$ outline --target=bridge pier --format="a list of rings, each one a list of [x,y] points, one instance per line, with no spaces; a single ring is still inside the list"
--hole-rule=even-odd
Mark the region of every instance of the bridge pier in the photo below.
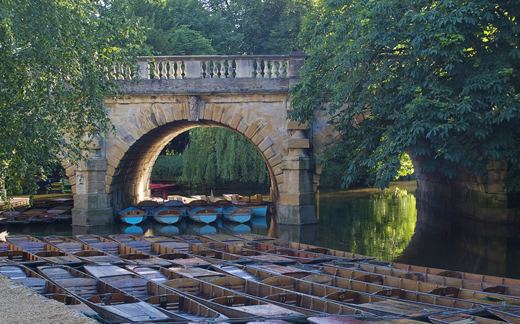
[[[79,163],[76,167],[74,173],[74,191],[73,195],[74,203],[74,207],[72,210],[72,226],[90,226],[105,225],[113,222],[113,209],[110,203],[110,198],[105,189],[105,181],[107,170],[107,164],[105,148],[102,141],[96,140],[89,153],[90,157],[86,160]]]

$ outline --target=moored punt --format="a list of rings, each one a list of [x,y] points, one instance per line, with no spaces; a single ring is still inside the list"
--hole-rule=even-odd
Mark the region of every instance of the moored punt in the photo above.
[[[144,269],[140,267],[133,268],[141,271],[139,276],[126,269],[115,266],[107,265],[100,265],[98,266],[86,266],[85,270],[91,275],[115,288],[119,289],[130,295],[153,305],[166,311],[171,312],[183,320],[197,321],[206,320],[226,319],[223,315],[216,312],[193,300],[158,285],[156,281],[148,279],[151,272],[152,268]],[[148,278],[141,275],[147,273]]]
[[[197,256],[205,260],[209,260],[210,263],[234,263],[239,264],[250,263],[254,261],[249,258],[240,256],[222,251],[214,250],[207,247],[203,245],[192,245],[190,251],[189,251],[191,255]]]
[[[71,295],[65,290],[39,275],[34,271],[24,266],[13,263],[8,263],[4,264],[0,263],[0,276],[4,276],[17,283],[20,283],[42,295],[47,298],[55,300],[68,306],[69,308],[85,315],[93,317],[97,314],[77,298]]]
[[[388,264],[389,267],[404,270],[408,272],[413,272],[422,273],[440,276],[465,280],[475,282],[479,282],[491,286],[515,286],[520,287],[520,279],[515,279],[511,278],[501,277],[464,272],[443,269],[428,267],[412,265],[394,262]]]
[[[459,314],[435,315],[429,316],[428,319],[434,324],[461,324],[465,323],[476,324],[503,324],[505,322],[492,319],[482,317],[463,313],[457,313]]]
[[[218,243],[205,243],[203,246],[209,249],[218,251],[222,251],[235,256],[249,259],[255,262],[263,263],[282,264],[288,264],[295,263],[296,260],[283,256],[272,254],[268,254],[257,251],[253,249],[244,248],[243,246],[239,245],[228,244]]]
[[[190,248],[190,244],[179,239],[165,236],[144,236],[143,239],[153,243],[157,243],[161,248],[166,249],[165,251],[160,253],[166,253],[174,251],[177,252],[188,252]]]
[[[222,287],[237,293],[245,295],[249,297],[258,298],[266,302],[270,303],[302,313],[308,316],[318,313],[322,313],[346,315],[362,315],[364,312],[346,305],[329,301],[309,295],[296,292],[273,286],[266,285],[257,281],[251,281],[234,276],[225,276],[217,278],[204,278],[198,277],[197,279],[205,281],[214,286]]]
[[[165,224],[174,224],[180,221],[184,215],[184,210],[180,209],[181,208],[162,206],[162,207],[155,208],[153,212],[153,216],[154,220],[160,223]]]
[[[465,308],[471,310],[474,304],[446,297],[418,293],[396,289],[390,289],[384,286],[349,280],[337,277],[308,273],[304,277],[305,271],[297,271],[292,268],[286,271],[282,266],[261,265],[257,266],[245,266],[241,268],[265,284],[280,286],[287,289],[322,297],[340,302],[347,302],[368,311],[379,312],[383,315],[387,314],[419,318],[449,310]]]
[[[282,240],[277,239],[272,241],[265,242],[273,245],[299,250],[305,252],[310,252],[330,256],[343,261],[353,261],[355,262],[369,260],[373,260],[374,257],[367,256],[350,252],[343,251],[327,248],[317,246],[309,244],[294,242],[290,242]]]
[[[220,233],[218,233],[216,234],[201,235],[200,238],[203,242],[207,243],[218,242],[228,244],[242,243],[242,240],[232,235]]]
[[[124,322],[152,322],[168,320],[172,318],[169,314],[155,308],[151,305],[127,294],[103,282],[75,269],[65,266],[45,266],[38,267],[38,271],[58,286],[64,289],[79,299],[93,309],[102,317],[107,321]]]
[[[200,258],[176,251],[169,243],[173,243],[173,246],[177,246],[184,247],[185,243],[173,241],[170,242],[163,240],[153,242],[148,240],[144,240],[142,236],[120,235],[112,235],[111,238],[118,241],[121,245],[126,254],[122,257],[128,260],[136,260],[136,257],[128,257],[134,255],[148,255],[150,260],[139,261],[136,263],[143,265],[176,266],[202,266],[206,267],[211,264]]]
[[[251,209],[247,207],[241,207],[232,206],[228,207],[224,207],[222,212],[223,218],[227,220],[232,222],[243,223],[248,222],[251,218]]]
[[[305,316],[301,313],[269,303],[257,298],[251,298],[201,280],[180,277],[176,279],[172,279],[162,283],[162,285],[183,293],[211,308],[231,318],[248,318],[253,317],[270,318],[293,319],[303,319]]]
[[[485,305],[500,305],[507,304],[520,306],[520,298],[497,294],[477,291],[461,288],[448,287],[437,284],[418,281],[401,277],[394,277],[356,270],[353,263],[353,269],[327,265],[326,264],[320,267],[321,272],[328,275],[334,276],[366,282],[379,284],[385,286],[401,289],[431,294],[435,295],[451,297],[463,300],[467,300],[474,303]]]
[[[17,248],[13,245],[9,243],[5,242],[0,242],[0,262],[6,262],[11,261],[22,265],[29,266],[33,267],[38,265],[42,265],[46,263],[46,261],[33,254],[23,251]]]
[[[421,321],[417,321],[409,319],[405,319],[382,317],[374,317],[370,318],[363,317],[362,319],[354,318],[350,318],[345,316],[331,315],[333,316],[309,317],[307,319],[308,322],[314,324],[360,324],[365,323],[376,324],[374,323],[381,324],[425,324]]]
[[[130,224],[131,225],[135,225],[141,223],[144,219],[146,215],[146,211],[142,209],[135,207],[129,207],[124,209],[117,212],[118,215],[120,220],[124,223]]]
[[[79,235],[75,236],[75,238],[90,247],[96,250],[99,250],[108,254],[115,255],[120,255],[120,244],[112,240],[107,239],[101,236],[96,235],[92,234],[86,234],[84,235]]]
[[[490,307],[486,308],[486,310],[496,316],[505,321],[509,323],[516,323],[514,324],[520,323],[520,307],[510,306],[506,306],[502,307]]]
[[[395,277],[399,277],[437,284],[450,287],[461,288],[472,290],[487,292],[520,297],[520,286],[514,284],[518,281],[514,279],[494,277],[494,282],[488,281],[470,280],[472,279],[486,277],[481,275],[469,276],[472,274],[466,274],[465,278],[472,278],[468,279],[459,278],[455,275],[452,277],[447,275],[449,271],[439,273],[446,275],[442,275],[423,272],[407,271],[407,267],[397,268],[382,265],[367,263],[360,263],[356,266],[361,270],[378,274],[383,274]],[[409,269],[420,270],[414,266],[410,266]]]
[[[47,243],[28,235],[15,235],[13,236],[8,236],[6,239],[7,241],[15,246],[15,249],[33,254],[39,258],[46,261],[50,263],[58,264],[71,265],[79,265],[83,262],[78,258],[72,255],[62,252],[55,247]]]
[[[232,235],[235,236],[243,240],[248,241],[257,241],[261,242],[265,241],[270,242],[277,240],[276,238],[271,237],[257,234],[253,233],[238,233]]]
[[[280,247],[262,242],[251,242],[246,245],[247,248],[264,253],[270,255],[280,255],[287,258],[292,259],[300,263],[320,263],[334,260],[335,258],[332,256],[318,253],[302,251],[290,248]]]
[[[53,245],[61,251],[67,253],[71,254],[78,258],[86,263],[106,263],[119,264],[124,263],[122,259],[116,256],[107,254],[107,253],[94,249],[90,247],[86,244],[75,240],[71,238],[63,236],[48,236],[43,238],[44,241],[48,243]]]

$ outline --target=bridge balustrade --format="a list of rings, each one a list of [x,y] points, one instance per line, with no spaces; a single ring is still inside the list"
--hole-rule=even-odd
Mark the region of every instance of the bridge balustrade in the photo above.
[[[190,79],[225,79],[242,78],[275,79],[292,78],[298,76],[298,71],[304,61],[304,56],[300,54],[294,55],[221,55],[199,56],[153,56],[139,57],[136,65],[124,65],[114,66],[109,76],[115,80],[167,80]]]

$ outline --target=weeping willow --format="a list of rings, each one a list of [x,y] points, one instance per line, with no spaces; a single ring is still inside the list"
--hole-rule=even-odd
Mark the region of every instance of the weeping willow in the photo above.
[[[183,165],[181,181],[192,185],[212,185],[237,182],[245,183],[266,184],[269,179],[267,169],[263,160],[256,148],[241,136],[223,128],[197,128],[190,131],[190,141],[186,149],[182,154],[183,160]]]

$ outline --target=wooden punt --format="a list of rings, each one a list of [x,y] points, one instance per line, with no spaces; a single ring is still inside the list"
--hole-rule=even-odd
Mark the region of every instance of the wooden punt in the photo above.
[[[208,282],[212,285],[225,288],[244,295],[248,297],[258,298],[266,302],[270,303],[302,313],[308,316],[319,314],[360,315],[367,314],[357,309],[353,308],[343,304],[337,303],[312,296],[273,286],[266,285],[257,281],[251,281],[234,276],[227,276],[216,278],[196,278]]]
[[[486,276],[478,275],[474,277],[467,275],[465,277],[470,279],[459,278],[455,275],[450,277],[447,272],[440,272],[442,275],[424,272],[417,272],[413,270],[419,270],[413,266],[400,268],[367,263],[358,263],[358,269],[365,271],[379,274],[383,274],[395,277],[399,277],[437,284],[445,286],[500,294],[520,297],[520,286],[515,285],[516,283],[516,279],[503,278],[492,281],[485,281]],[[484,277],[484,281],[472,280],[479,277]],[[411,268],[411,272],[407,270]]]
[[[334,315],[336,316],[307,317],[307,322],[314,324],[360,324],[365,323],[390,324],[424,324],[424,321],[418,321],[407,319],[400,319],[379,317],[373,318],[364,318],[360,319],[356,318]]]
[[[298,262],[303,263],[318,263],[330,261],[334,259],[333,257],[309,252],[304,252],[291,249],[272,246],[259,242],[243,245],[238,240],[237,244],[213,245],[209,245],[212,249],[224,250],[225,252],[242,255],[246,255],[255,261],[279,264],[285,264]]]
[[[46,261],[33,254],[18,249],[13,245],[9,243],[5,242],[0,242],[0,263],[3,263],[11,261],[21,265],[32,267],[45,264]]]
[[[502,321],[486,318],[474,315],[467,314],[461,313],[456,314],[438,315],[433,315],[428,317],[429,321],[434,324],[466,324],[464,323],[471,324],[504,324],[504,322]]]
[[[154,209],[153,213],[153,217],[156,222],[163,224],[168,224],[166,225],[174,224],[180,221],[184,217],[185,213],[185,209],[183,208],[171,207],[163,206],[158,208]]]
[[[246,241],[264,242],[264,241],[268,242],[272,242],[278,240],[275,238],[258,234],[254,233],[238,233],[232,235]]]
[[[134,225],[141,223],[144,219],[146,215],[146,211],[142,209],[134,207],[129,207],[124,209],[117,212],[119,218],[122,222],[127,224]]]
[[[99,265],[97,266],[85,266],[85,270],[94,277],[134,297],[147,302],[165,311],[171,312],[183,320],[196,321],[220,320],[227,319],[221,314],[212,310],[197,302],[173,291],[160,286],[155,282],[144,277],[137,275],[126,269],[120,267],[109,265]],[[151,269],[148,269],[148,275]]]
[[[302,314],[264,301],[257,298],[252,298],[241,295],[227,289],[213,285],[205,281],[181,277],[176,279],[172,279],[162,283],[162,286],[181,292],[187,295],[205,305],[231,318],[250,318],[255,317],[259,318],[298,319],[303,319],[306,317]]]
[[[46,261],[50,263],[68,265],[80,265],[84,262],[78,258],[70,254],[65,253],[61,251],[55,247],[47,243],[28,235],[17,235],[13,236],[8,236],[6,239],[8,242],[14,245],[16,249],[33,254],[39,258]]]
[[[17,283],[20,283],[33,290],[44,297],[55,300],[64,304],[74,311],[81,313],[87,316],[93,317],[97,314],[77,298],[71,295],[65,290],[46,279],[34,271],[20,264],[10,263],[12,264],[0,264],[0,275],[4,276]]]
[[[63,252],[71,254],[78,258],[86,263],[102,263],[121,264],[125,262],[122,259],[116,256],[108,254],[99,250],[96,250],[85,244],[68,237],[62,236],[48,236],[43,238],[44,241],[54,246]]]
[[[120,243],[104,238],[104,237],[92,234],[87,234],[85,235],[76,235],[75,238],[81,242],[94,249],[113,255],[120,255]]]
[[[243,264],[255,262],[252,259],[245,257],[240,256],[222,251],[211,249],[203,245],[192,245],[189,252],[190,254],[201,258],[207,260],[211,263],[230,263]]]
[[[92,248],[99,250],[108,254],[115,255],[132,264],[147,265],[152,265],[169,266],[173,264],[166,260],[156,257],[152,255],[143,253],[136,249],[125,244],[99,236],[89,234],[91,235],[82,235],[76,236],[77,239],[83,242]],[[126,243],[131,242],[138,242],[133,239],[133,235],[122,234],[118,237]],[[149,241],[139,241],[140,247],[148,246]]]
[[[360,261],[373,260],[374,257],[367,256],[350,252],[343,251],[327,248],[317,246],[309,244],[294,242],[290,242],[278,239],[274,240],[270,240],[266,243],[272,244],[278,246],[289,248],[306,252],[310,252],[314,253],[321,254],[333,257],[342,261],[351,262],[356,262]]]
[[[44,266],[37,269],[40,273],[58,286],[64,289],[81,300],[95,311],[104,319],[108,321],[121,322],[153,322],[171,320],[171,315],[158,309],[151,305],[125,293],[91,276],[67,266]]]
[[[190,246],[190,244],[181,240],[172,238],[165,236],[144,236],[143,239],[149,241],[153,243],[158,243],[162,247],[160,248],[168,249],[168,252],[174,251],[177,252],[185,252],[183,253],[189,252]]]
[[[217,233],[215,234],[202,235],[201,234],[200,239],[205,243],[217,242],[227,244],[239,244],[243,243],[243,240],[233,235],[221,233]]]
[[[303,277],[304,271],[297,271],[292,268],[284,271],[283,266],[260,265],[256,266],[242,266],[241,268],[265,284],[282,287],[287,289],[350,304],[364,310],[382,315],[395,315],[413,318],[421,318],[450,310],[464,308],[471,310],[473,304],[444,297],[425,294],[422,296],[418,293],[405,291],[397,289],[389,289],[384,286],[353,281],[343,278],[309,273]]]
[[[273,254],[280,255],[293,259],[300,263],[319,263],[332,261],[337,259],[338,257],[332,255],[326,254],[300,250],[288,247],[283,247],[268,243],[264,242],[251,242],[247,244],[246,243],[246,247],[262,252],[269,254]]]
[[[322,273],[329,275],[366,282],[379,284],[385,286],[401,289],[455,298],[468,301],[474,303],[485,305],[501,305],[506,304],[520,306],[520,298],[507,296],[494,293],[489,293],[459,288],[444,286],[437,284],[418,281],[401,277],[395,277],[378,274],[341,267],[328,265],[323,265],[320,269]]]
[[[197,266],[208,267],[210,263],[200,258],[184,253],[178,252],[163,240],[154,242],[145,239],[141,236],[123,235],[112,235],[111,238],[121,243],[127,255],[140,255],[142,254],[149,255],[154,262],[152,263],[147,260],[138,264],[158,265],[167,267],[168,266]],[[173,242],[175,246],[179,246],[177,242]],[[135,258],[125,258],[129,260],[135,260]]]
[[[520,323],[520,307],[510,306],[506,306],[502,307],[490,307],[486,308],[486,310],[496,316],[505,321],[509,323],[513,323],[517,324]]]
[[[225,252],[229,254],[234,255],[241,258],[246,258],[251,260],[254,262],[262,263],[283,264],[291,264],[296,263],[296,260],[283,256],[272,254],[268,254],[257,251],[253,249],[245,248],[240,245],[236,245],[219,243],[215,242],[216,243],[206,243],[202,245],[208,249]]]
[[[251,208],[245,207],[229,206],[231,207],[224,207],[222,211],[222,214],[224,219],[232,222],[241,223],[245,223],[249,221],[250,220],[252,216],[251,212]]]

